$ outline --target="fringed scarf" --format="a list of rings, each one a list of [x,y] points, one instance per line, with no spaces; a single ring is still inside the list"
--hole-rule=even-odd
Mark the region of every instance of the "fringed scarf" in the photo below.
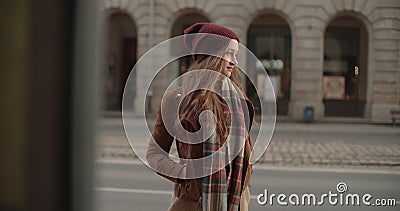
[[[237,211],[239,208],[241,194],[242,180],[242,174],[244,155],[244,149],[246,137],[246,131],[244,115],[240,97],[233,84],[227,77],[222,82],[222,96],[231,110],[231,121],[227,123],[229,135],[225,143],[221,148],[225,148],[225,144],[228,144],[227,150],[220,150],[220,142],[219,137],[215,131],[211,137],[204,142],[203,147],[203,157],[213,155],[213,157],[210,164],[203,164],[203,171],[210,172],[216,168],[221,169],[215,173],[202,179],[202,205],[204,211]],[[241,149],[236,157],[234,154],[235,149]],[[228,163],[230,159],[233,162]]]

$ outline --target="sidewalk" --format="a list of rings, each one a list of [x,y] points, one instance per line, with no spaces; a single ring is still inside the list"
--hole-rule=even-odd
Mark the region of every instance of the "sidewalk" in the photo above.
[[[287,122],[276,122],[275,132],[289,132],[312,133],[322,134],[331,133],[336,133],[352,135],[356,134],[373,135],[398,135],[400,143],[400,127],[393,127],[389,125],[377,124],[355,123],[333,123],[329,122],[315,123],[309,123]]]
[[[308,168],[307,167],[329,169],[366,169],[370,171],[386,171],[400,173],[400,127],[394,128],[388,125],[351,123],[315,123],[309,124],[305,123],[279,122],[276,125],[273,137],[268,148],[264,155],[257,163],[258,166],[273,167]],[[97,159],[135,160],[137,157],[133,152],[123,132],[106,132],[102,131],[97,146]],[[102,124],[105,128],[122,128],[122,123],[118,117],[110,117],[102,119]],[[147,140],[143,140],[143,150],[145,150]],[[257,130],[256,126],[253,130]]]

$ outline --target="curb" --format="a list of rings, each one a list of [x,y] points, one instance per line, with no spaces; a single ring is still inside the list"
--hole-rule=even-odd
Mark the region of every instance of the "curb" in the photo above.
[[[306,172],[317,172],[340,173],[353,173],[376,174],[383,174],[400,175],[400,170],[390,169],[367,169],[361,168],[331,167],[327,167],[323,166],[319,167],[303,166],[264,166],[260,164],[255,164],[253,167],[254,170],[260,170],[283,171]],[[110,159],[97,159],[93,162],[101,164],[110,164],[133,165],[145,165],[144,163],[138,160],[132,160]]]

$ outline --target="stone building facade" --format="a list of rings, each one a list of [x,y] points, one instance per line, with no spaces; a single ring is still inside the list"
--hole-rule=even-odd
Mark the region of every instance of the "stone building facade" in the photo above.
[[[124,83],[132,65],[152,46],[182,33],[183,29],[194,22],[207,21],[227,26],[237,33],[241,42],[254,52],[261,61],[275,83],[279,115],[283,115],[293,120],[303,120],[305,106],[313,107],[316,120],[331,116],[357,117],[375,121],[390,121],[390,109],[399,108],[400,92],[400,1],[396,0],[250,0],[246,1],[232,0],[154,0],[153,6],[149,0],[102,0],[102,12],[108,13],[107,47],[105,63],[107,79],[105,83],[107,89],[106,100],[109,108],[118,110]],[[179,75],[180,63],[175,65],[175,70],[163,71],[156,80],[151,105],[152,111],[158,107],[162,93],[172,78]],[[149,67],[143,66],[137,68],[136,90],[146,90],[140,79],[146,76]],[[136,91],[134,96],[135,104],[135,111],[142,111],[144,106],[145,91]]]

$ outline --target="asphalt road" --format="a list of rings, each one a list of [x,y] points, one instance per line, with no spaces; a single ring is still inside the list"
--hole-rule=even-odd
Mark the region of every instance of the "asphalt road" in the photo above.
[[[322,170],[302,171],[298,169],[287,169],[283,170],[275,169],[268,169],[260,167],[254,170],[251,186],[251,193],[252,197],[249,210],[367,210],[400,210],[400,204],[396,206],[369,206],[337,205],[341,203],[338,201],[336,206],[330,205],[328,198],[325,197],[324,204],[320,206],[304,205],[290,205],[284,206],[277,204],[277,200],[275,196],[273,205],[269,205],[269,201],[263,206],[257,203],[257,196],[268,190],[268,197],[272,194],[285,194],[287,197],[285,201],[289,203],[288,199],[291,194],[295,194],[301,198],[306,193],[311,193],[315,195],[318,203],[322,194],[334,193],[338,193],[336,185],[340,182],[345,182],[348,190],[342,193],[345,199],[347,194],[357,194],[361,197],[365,194],[369,193],[372,197],[369,201],[374,204],[375,199],[394,199],[400,203],[400,174],[366,173],[338,172]],[[140,163],[124,162],[95,162],[95,210],[103,211],[136,210],[140,211],[145,210],[166,210],[169,206],[171,197],[173,184],[167,180],[157,175],[152,171]]]

